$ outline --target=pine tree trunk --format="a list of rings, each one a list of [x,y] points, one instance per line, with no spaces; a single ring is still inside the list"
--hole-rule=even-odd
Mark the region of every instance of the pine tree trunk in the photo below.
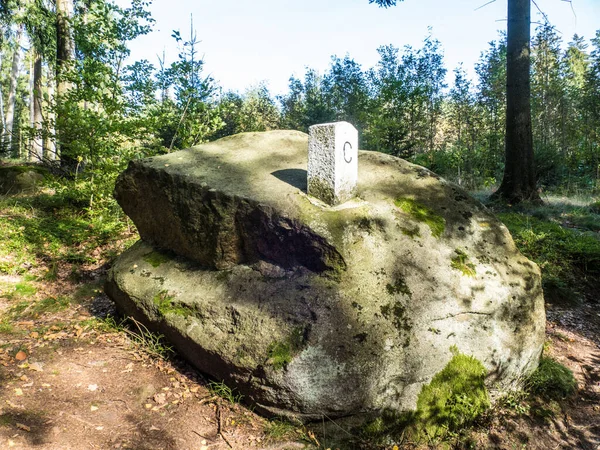
[[[42,127],[43,123],[42,110],[42,58],[40,54],[34,50],[33,76],[32,93],[32,123],[31,125],[34,131],[32,138],[30,152],[30,159],[34,161],[43,161],[43,145]]]
[[[23,35],[23,27],[22,25],[17,29],[15,50],[13,54],[11,72],[9,82],[9,89],[6,110],[6,114],[5,118],[6,124],[3,137],[3,146],[6,152],[11,152],[13,149],[13,138],[12,140],[15,109],[17,85],[19,72],[19,68],[21,61],[21,47]]]
[[[498,190],[493,194],[492,198],[501,199],[510,203],[517,203],[523,201],[541,202],[536,186],[535,168],[533,146],[530,99],[531,95],[530,80],[530,36],[531,0],[508,0],[507,57],[507,96],[506,119],[505,156],[505,168],[502,183]]]
[[[46,109],[47,113],[46,122],[46,132],[44,136],[44,142],[45,156],[46,160],[54,161],[58,159],[55,141],[55,130],[54,126],[55,120],[55,115],[52,106],[55,94],[55,78],[52,74],[51,69],[46,71],[47,81],[47,96]]]
[[[56,77],[57,83],[57,109],[65,111],[65,114],[58,114],[56,122],[57,139],[60,155],[61,166],[69,173],[74,173],[77,166],[77,157],[72,153],[67,108],[63,108],[67,99],[67,95],[72,85],[66,76],[71,68],[75,57],[75,46],[72,29],[70,22],[73,12],[73,0],[56,0],[56,23],[57,45]]]
[[[4,108],[4,97],[1,86],[0,84],[0,120],[2,128],[2,133],[0,136],[3,136],[6,129],[6,122]],[[0,68],[2,64],[2,56],[0,53]],[[0,154],[2,150],[1,144],[0,147]]]

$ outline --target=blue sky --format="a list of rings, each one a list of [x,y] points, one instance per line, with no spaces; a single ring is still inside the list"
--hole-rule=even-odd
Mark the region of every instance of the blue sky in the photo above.
[[[498,31],[506,28],[506,0],[498,0],[481,8],[488,0],[407,0],[389,9],[380,8],[366,0],[155,0],[151,8],[155,21],[154,32],[131,43],[132,59],[147,59],[156,66],[164,48],[168,64],[177,57],[177,46],[170,33],[178,28],[184,38],[189,36],[191,14],[200,44],[198,48],[200,55],[204,55],[206,72],[212,75],[223,88],[242,92],[248,87],[265,80],[273,94],[285,93],[291,74],[302,77],[307,66],[323,72],[328,68],[331,55],[343,56],[347,53],[366,69],[378,63],[377,46],[386,45],[420,47],[429,27],[444,49],[446,67],[449,73],[462,61],[469,74],[489,41],[498,38]],[[590,40],[600,26],[600,0],[573,0],[572,4],[563,0],[536,0],[539,6],[561,33],[566,44],[575,32]],[[541,16],[532,5],[533,20],[542,21]]]

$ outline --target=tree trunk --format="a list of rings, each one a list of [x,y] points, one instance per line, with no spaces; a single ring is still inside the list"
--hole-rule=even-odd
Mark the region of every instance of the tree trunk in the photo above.
[[[42,110],[42,58],[40,54],[34,50],[33,76],[32,91],[32,125],[33,131],[30,152],[30,159],[34,161],[43,161],[43,138],[42,127],[43,123]]]
[[[56,0],[56,23],[57,45],[56,77],[57,83],[56,102],[58,111],[64,110],[64,114],[58,114],[56,122],[56,127],[58,144],[60,155],[61,165],[67,172],[71,173],[75,172],[77,165],[77,157],[73,153],[71,146],[71,140],[69,131],[68,108],[64,108],[68,93],[72,86],[71,82],[68,79],[68,73],[72,66],[75,56],[75,47],[72,29],[70,21],[73,13],[73,0]]]
[[[12,152],[13,142],[13,131],[15,107],[16,100],[17,84],[19,72],[19,68],[21,61],[21,47],[23,35],[23,27],[22,25],[17,29],[16,40],[15,38],[16,44],[12,60],[12,65],[9,82],[9,89],[5,115],[6,126],[4,130],[3,141],[3,146],[6,152]]]
[[[4,99],[2,90],[0,84],[0,116],[2,129],[2,133],[0,136],[3,136],[6,129],[6,122],[4,108]],[[0,68],[2,64],[2,56],[0,53]],[[2,150],[1,143],[0,141],[0,143],[0,154]]]
[[[47,96],[46,109],[47,113],[46,122],[46,132],[44,136],[44,140],[45,158],[52,161],[57,160],[58,156],[56,151],[55,136],[55,115],[52,106],[54,101],[55,91],[55,78],[52,74],[51,69],[46,71],[47,79]]]
[[[505,167],[503,179],[501,185],[493,195],[492,199],[500,199],[512,203],[527,201],[541,202],[536,185],[531,118],[530,91],[530,36],[531,0],[508,0],[507,55],[507,92],[505,154]]]

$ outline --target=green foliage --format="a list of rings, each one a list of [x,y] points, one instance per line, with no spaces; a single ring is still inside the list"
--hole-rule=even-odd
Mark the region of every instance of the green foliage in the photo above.
[[[235,389],[233,389],[228,386],[222,381],[221,382],[211,381],[209,384],[209,389],[212,394],[220,397],[228,401],[233,404],[238,403],[243,399],[243,395],[237,394]]]
[[[566,398],[574,394],[577,388],[577,383],[571,371],[560,363],[548,357],[542,357],[539,365],[535,372],[529,376],[525,384],[528,391],[535,395],[542,396],[551,399],[558,400]]]
[[[426,224],[430,229],[433,236],[439,238],[445,230],[445,219],[436,213],[431,209],[417,202],[413,199],[407,198],[397,198],[394,203],[395,205],[418,221]]]
[[[499,217],[509,229],[520,251],[539,265],[542,271],[542,277],[545,293],[548,300],[576,298],[580,296],[581,289],[585,287],[580,281],[586,278],[580,275],[585,272],[588,277],[600,277],[600,241],[593,236],[563,227],[554,221],[539,219],[528,214],[516,213],[500,213]]]
[[[451,259],[451,267],[460,271],[466,276],[472,277],[476,277],[476,269],[474,264],[469,261],[469,257],[463,250],[459,249],[455,249],[455,255]]]
[[[51,279],[56,277],[57,263],[66,261],[75,264],[93,262],[108,255],[109,249],[117,238],[126,228],[122,212],[112,197],[105,193],[111,188],[103,183],[109,183],[108,179],[102,179],[101,183],[94,182],[95,189],[89,185],[90,179],[66,180],[49,179],[47,183],[48,188],[37,194],[13,199],[9,198],[0,198],[0,226],[6,233],[7,239],[0,240],[0,254],[5,256],[0,259],[0,272],[12,274],[24,272],[26,267],[36,266],[38,260],[43,260],[49,265],[49,271],[45,277]],[[93,253],[99,247],[105,247],[106,251]],[[89,207],[91,199],[94,205]]]
[[[267,421],[264,427],[264,430],[266,438],[269,442],[275,442],[281,440],[287,439],[291,437],[295,437],[298,426],[286,421],[277,419]]]
[[[152,332],[143,324],[139,322],[132,317],[128,317],[122,322],[118,324],[115,322],[111,321],[107,322],[107,326],[112,326],[116,324],[115,329],[119,331],[122,331],[127,334],[132,343],[148,354],[156,358],[166,358],[174,353],[173,347],[165,343],[164,335]],[[122,326],[125,324],[130,326]]]

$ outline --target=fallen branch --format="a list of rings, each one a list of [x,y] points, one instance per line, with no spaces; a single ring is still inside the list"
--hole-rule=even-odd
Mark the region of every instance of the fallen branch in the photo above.
[[[221,413],[220,406],[218,403],[216,409],[217,429],[217,435],[219,435],[231,449],[232,448],[234,447],[232,446],[224,435],[222,431],[222,426]]]

